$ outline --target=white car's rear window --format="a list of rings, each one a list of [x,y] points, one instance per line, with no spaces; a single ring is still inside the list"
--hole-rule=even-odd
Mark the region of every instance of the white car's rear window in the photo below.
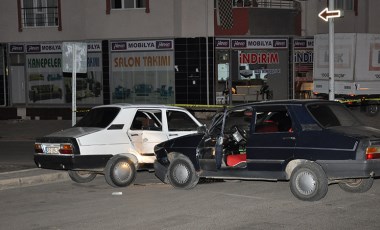
[[[77,127],[93,127],[104,128],[108,126],[115,118],[119,112],[121,108],[113,107],[101,107],[103,108],[98,108],[92,109],[74,126]]]

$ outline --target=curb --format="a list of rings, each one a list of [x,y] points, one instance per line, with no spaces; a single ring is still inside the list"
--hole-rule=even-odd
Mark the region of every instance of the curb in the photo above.
[[[0,190],[3,190],[15,188],[26,187],[30,186],[56,182],[69,181],[70,179],[67,172],[61,172],[45,173],[40,169],[27,169],[29,170],[24,170],[2,173],[0,175]],[[9,178],[5,178],[1,179],[1,177],[11,177]],[[31,175],[35,173],[37,175]]]

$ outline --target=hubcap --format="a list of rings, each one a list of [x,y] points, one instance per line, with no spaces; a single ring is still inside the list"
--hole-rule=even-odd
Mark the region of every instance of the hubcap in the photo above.
[[[309,195],[313,193],[315,191],[316,187],[316,182],[313,176],[310,172],[302,172],[297,176],[296,181],[297,190],[304,195]]]
[[[121,161],[116,164],[114,168],[114,177],[118,179],[120,181],[124,181],[128,180],[128,179],[131,175],[131,168],[129,164],[129,163]]]
[[[188,179],[190,174],[188,168],[183,164],[177,164],[174,169],[173,171],[173,175],[175,179],[178,183],[182,184],[186,183]]]
[[[88,172],[83,171],[79,171],[78,170],[77,175],[83,178],[86,178],[92,176],[92,174]]]
[[[360,185],[362,183],[362,179],[351,179],[347,181],[346,185],[352,187],[356,187]]]
[[[378,111],[378,107],[374,105],[371,105],[369,108],[370,113],[374,114],[375,113]]]

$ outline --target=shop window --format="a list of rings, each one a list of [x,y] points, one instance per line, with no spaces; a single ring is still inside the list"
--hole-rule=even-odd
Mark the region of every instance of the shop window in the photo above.
[[[58,26],[59,21],[58,18],[58,0],[23,0],[21,8],[21,15],[22,25],[24,28],[37,27],[45,27]]]
[[[343,10],[354,10],[354,0],[335,0],[334,4],[334,8],[336,9]]]
[[[112,0],[111,3],[111,8],[114,9],[125,9],[142,8],[146,8],[146,0]]]
[[[233,0],[232,2],[234,7],[256,7],[258,4],[256,0]]]

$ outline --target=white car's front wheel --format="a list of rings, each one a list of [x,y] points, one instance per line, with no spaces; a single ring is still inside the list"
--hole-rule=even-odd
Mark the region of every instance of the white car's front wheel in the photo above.
[[[128,157],[122,156],[114,156],[108,161],[104,171],[105,175],[105,179],[108,184],[114,187],[125,187],[133,183],[136,177],[136,169],[134,164]]]

